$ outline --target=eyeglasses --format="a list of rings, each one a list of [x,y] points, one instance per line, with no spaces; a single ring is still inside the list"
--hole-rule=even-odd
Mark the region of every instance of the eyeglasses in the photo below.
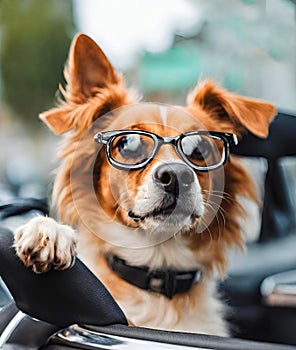
[[[208,171],[216,169],[222,166],[227,160],[229,156],[230,146],[238,145],[238,140],[235,134],[221,132],[203,131],[199,131],[187,132],[175,137],[162,137],[156,134],[150,132],[139,130],[115,130],[96,133],[94,140],[99,143],[105,145],[108,159],[111,165],[120,170],[135,170],[140,169],[146,166],[153,160],[162,144],[171,144],[175,149],[182,160],[192,168],[199,171]]]

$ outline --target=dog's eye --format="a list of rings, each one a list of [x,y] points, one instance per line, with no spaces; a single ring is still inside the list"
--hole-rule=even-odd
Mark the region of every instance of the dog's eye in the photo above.
[[[141,146],[142,146],[141,142],[140,135],[135,134],[131,134],[122,137],[118,140],[116,146],[121,155],[125,157],[133,157],[138,156],[141,151]]]
[[[155,145],[154,139],[151,136],[147,135],[132,133],[128,133],[119,136],[113,139],[110,149],[111,156],[113,160],[119,163],[129,165],[134,165],[139,164],[146,161],[153,153]]]
[[[205,138],[198,135],[192,135],[194,136],[189,136],[183,139],[182,142],[182,149],[185,155],[190,158],[196,160],[201,160],[205,159],[210,155],[211,151],[211,145],[209,141]]]

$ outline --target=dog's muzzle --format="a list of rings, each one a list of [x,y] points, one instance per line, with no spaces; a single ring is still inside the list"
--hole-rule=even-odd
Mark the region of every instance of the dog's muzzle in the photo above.
[[[194,171],[186,164],[178,162],[173,162],[171,163],[164,163],[156,167],[151,175],[151,181],[149,197],[145,205],[140,204],[128,210],[128,216],[136,222],[140,222],[150,218],[161,222],[165,221],[172,224],[190,218],[192,224],[201,216],[197,207],[199,191],[199,186]],[[150,200],[151,205],[148,204]]]

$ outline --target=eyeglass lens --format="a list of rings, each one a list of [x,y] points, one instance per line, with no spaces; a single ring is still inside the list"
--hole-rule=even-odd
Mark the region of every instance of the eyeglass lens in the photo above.
[[[135,165],[140,164],[144,162],[151,157],[155,146],[155,142],[153,137],[147,135],[132,133],[120,134],[122,135],[117,136],[112,140],[110,148],[110,153],[113,160],[119,163],[127,165]]]
[[[222,140],[214,137],[210,135],[199,135],[194,135],[185,136],[183,139],[182,137],[180,144],[182,152],[188,161],[198,167],[205,168],[214,166],[223,163],[224,157],[224,145]]]

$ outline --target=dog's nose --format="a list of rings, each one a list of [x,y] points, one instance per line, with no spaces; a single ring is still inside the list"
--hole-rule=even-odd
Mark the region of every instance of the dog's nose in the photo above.
[[[153,175],[153,180],[154,178],[155,183],[162,185],[163,189],[167,192],[169,192],[174,194],[178,194],[180,190],[187,190],[194,181],[194,173],[187,165],[178,163],[167,164],[164,164],[159,166],[155,171]]]

